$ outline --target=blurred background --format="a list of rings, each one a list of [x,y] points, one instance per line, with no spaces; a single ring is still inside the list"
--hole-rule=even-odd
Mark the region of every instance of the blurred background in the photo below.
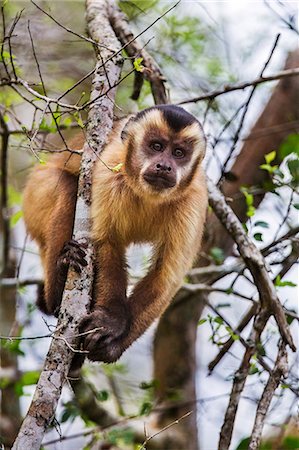
[[[299,135],[299,90],[298,77],[290,77],[231,92],[209,100],[192,101],[197,97],[222,87],[259,78],[267,61],[264,76],[292,67],[299,67],[298,38],[298,3],[274,1],[183,1],[139,38],[158,63],[166,78],[171,102],[183,105],[203,123],[208,145],[205,167],[210,177],[224,187],[225,194],[242,203],[238,215],[257,246],[262,249],[270,248],[267,259],[282,304],[290,313],[288,317],[294,337],[298,338],[298,239],[279,239],[298,226]],[[7,161],[2,164],[1,198],[6,185],[7,204],[2,205],[2,220],[0,224],[2,279],[0,287],[0,336],[46,336],[54,330],[55,319],[43,316],[35,307],[36,285],[41,283],[42,271],[37,247],[26,234],[22,218],[22,191],[32,164],[47,161],[48,154],[64,146],[53,117],[35,108],[43,103],[20,88],[1,85],[0,97],[2,162],[5,136],[9,134]],[[164,349],[164,358],[169,358],[175,375],[184,367],[188,369],[171,400],[184,400],[184,386],[194,378],[196,394],[192,408],[195,418],[189,427],[196,425],[200,449],[216,450],[234,376],[245,350],[234,331],[252,303],[258,298],[254,284],[246,270],[238,270],[230,272],[214,283],[206,307],[199,292],[194,313],[191,307],[192,336],[197,332],[196,341],[186,343],[195,349],[196,361],[188,360],[189,352],[177,348],[177,358],[172,360],[172,341]],[[56,97],[64,93],[95,67],[92,45],[77,36],[86,33],[84,1],[39,1],[38,5],[53,17],[48,16],[31,1],[5,1],[3,16],[8,31],[17,15],[21,13],[11,38],[13,59],[19,76],[44,94],[33,52],[32,39],[48,97]],[[86,363],[83,369],[84,378],[101,407],[120,417],[138,415],[140,431],[157,406],[155,376],[161,371],[156,324],[113,365]],[[49,337],[29,340],[2,340],[2,368],[0,374],[2,393],[1,439],[8,448],[29,405],[50,341]],[[110,443],[112,448],[135,448],[129,421],[126,427],[113,428],[97,440],[94,434],[82,435],[96,425],[66,384],[57,412],[57,421],[45,437],[45,449],[100,448],[101,439]],[[299,435],[295,428],[298,387],[298,358],[291,352],[289,356],[289,379],[276,390],[265,424],[263,448],[299,448]],[[232,450],[246,448],[246,441],[252,430],[256,407],[269,375],[255,354],[240,402],[231,445]],[[118,3],[129,19],[130,27],[136,36],[174,3],[169,1],[133,0]],[[218,232],[216,239],[204,247],[200,265],[229,267],[239,261],[237,251],[224,232]],[[118,88],[115,112],[119,117],[154,104],[149,84],[146,80],[138,101],[132,101],[133,77],[131,73]],[[272,318],[263,332],[261,354],[271,367],[276,355],[279,336],[275,322]],[[145,272],[150,253],[150,247],[133,247],[128,254],[132,282]],[[87,115],[83,114],[59,114],[59,126],[67,139],[84,125]],[[64,96],[64,102],[81,104],[89,98],[91,78],[89,77]],[[213,371],[207,368],[230,337],[236,340]],[[75,439],[59,442],[59,436],[69,436],[75,433],[82,434]],[[131,72],[131,61],[126,58],[122,75]],[[238,194],[229,194],[238,173]],[[247,338],[251,324],[250,320],[241,333]],[[55,22],[53,18],[77,34],[72,34]],[[9,64],[10,56],[2,53],[2,58]],[[1,63],[1,78],[7,77]],[[180,320],[188,322],[189,317],[182,315]],[[259,117],[263,121],[254,129]],[[9,216],[9,232],[5,229]],[[260,161],[256,161],[260,146]],[[243,159],[236,159],[242,153]]]

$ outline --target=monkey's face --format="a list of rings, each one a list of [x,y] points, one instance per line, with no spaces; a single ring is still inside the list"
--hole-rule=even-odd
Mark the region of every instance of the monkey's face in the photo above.
[[[191,115],[179,107],[168,105],[163,105],[158,107],[151,108],[142,112],[129,122],[126,130],[128,141],[128,150],[126,164],[126,172],[138,182],[141,189],[149,194],[166,197],[175,190],[183,190],[190,184],[205,153],[205,141],[202,129],[198,121]]]

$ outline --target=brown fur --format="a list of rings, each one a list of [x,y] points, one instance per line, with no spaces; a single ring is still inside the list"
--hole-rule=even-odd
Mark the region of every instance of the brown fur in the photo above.
[[[121,132],[127,120],[118,123],[94,169],[92,192],[92,237],[96,245],[99,270],[96,274],[93,311],[83,322],[82,331],[101,326],[107,327],[105,334],[101,331],[88,335],[85,341],[85,348],[90,351],[90,360],[115,361],[125,349],[146,330],[153,320],[163,312],[180,286],[200,247],[207,204],[207,196],[204,175],[200,165],[205,149],[204,138],[199,125],[195,122],[179,131],[171,129],[159,109],[152,109],[137,121],[130,121],[127,127],[125,140],[121,140]],[[44,166],[40,166],[34,170],[30,177],[24,193],[24,216],[29,233],[38,242],[45,271],[45,310],[52,314],[60,303],[66,273],[57,262],[65,242],[71,239],[80,157],[68,153],[54,157]],[[151,242],[154,247],[154,257],[149,272],[135,287],[131,295],[127,297],[127,281],[125,251],[129,243]],[[172,166],[171,176],[175,172],[178,184],[168,189],[159,189],[146,183],[142,177],[145,170],[152,170],[149,165],[162,159]],[[165,153],[149,155],[143,149],[147,148],[150,129],[166,141]],[[188,141],[192,148],[184,160],[172,161],[172,157],[166,155],[168,147],[182,145]],[[122,163],[120,172],[114,172],[106,167],[112,168]]]

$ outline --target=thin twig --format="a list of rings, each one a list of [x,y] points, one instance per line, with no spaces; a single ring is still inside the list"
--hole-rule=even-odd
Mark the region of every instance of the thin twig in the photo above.
[[[9,134],[8,127],[5,121],[4,117],[0,111],[0,125],[3,131],[2,139],[1,158],[1,216],[3,228],[3,248],[1,258],[3,266],[3,273],[7,272],[6,271],[9,257],[10,233],[9,221],[8,208],[8,154]]]
[[[253,85],[247,100],[244,107],[237,129],[233,137],[233,142],[229,152],[223,164],[222,169],[222,173],[221,178],[222,178],[226,170],[228,164],[235,151],[239,138],[240,133],[243,127],[244,121],[247,114],[248,110],[250,104],[257,87],[257,85]],[[272,47],[269,55],[260,73],[259,78],[263,78],[264,71],[265,71],[271,60],[275,50],[277,47],[280,36],[280,34],[278,34],[275,39],[274,43]]]
[[[140,450],[146,450],[146,446],[150,440],[151,440],[157,436],[164,432],[175,425],[179,424],[181,421],[189,416],[194,412],[192,411],[190,411],[188,412],[179,418],[162,428],[160,430],[153,434],[147,437],[146,438],[140,448]]]
[[[259,77],[250,81],[246,81],[237,83],[232,85],[226,85],[222,88],[216,89],[200,96],[184,100],[178,103],[180,105],[190,103],[194,103],[205,100],[209,100],[214,99],[219,96],[233,91],[242,90],[246,88],[251,86],[255,86],[267,82],[272,81],[276,81],[287,77],[298,76],[299,74],[299,68],[292,69],[288,69],[280,71],[272,75]]]
[[[228,351],[233,344],[235,342],[233,338],[230,338],[221,348],[221,349],[214,359],[209,363],[208,367],[209,371],[209,375],[212,375],[211,374],[218,363],[220,362],[224,355],[226,355]],[[250,308],[245,314],[238,325],[234,331],[238,336],[243,330],[249,323],[256,313],[257,309],[257,304],[253,304]]]

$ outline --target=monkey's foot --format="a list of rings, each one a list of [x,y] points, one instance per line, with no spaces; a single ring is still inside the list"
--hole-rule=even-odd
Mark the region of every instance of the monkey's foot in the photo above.
[[[87,261],[85,259],[86,253],[81,244],[74,240],[70,240],[65,243],[58,258],[57,263],[62,272],[62,273],[67,271],[69,267],[72,267],[77,273],[81,273],[81,267],[87,265]]]
[[[128,335],[131,320],[129,310],[125,306],[116,312],[104,307],[99,307],[93,312],[85,317],[81,323],[80,328],[80,333],[87,333],[82,337],[84,350],[89,352],[87,356],[91,361],[102,361],[108,363],[115,362],[121,355],[125,349],[123,342],[124,338]]]

